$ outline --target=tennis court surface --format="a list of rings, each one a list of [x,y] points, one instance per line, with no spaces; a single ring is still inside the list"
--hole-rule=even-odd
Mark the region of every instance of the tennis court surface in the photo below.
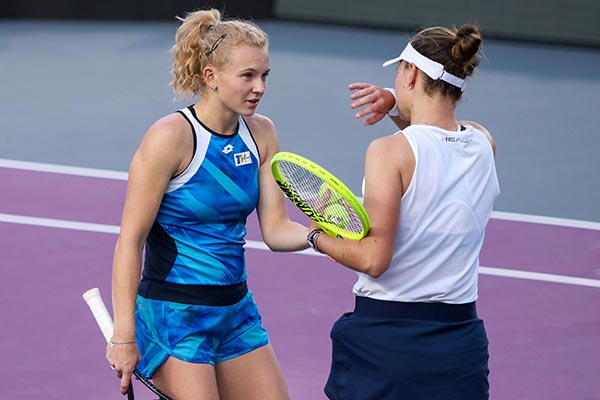
[[[121,173],[109,178],[38,171],[2,166],[0,174],[4,187],[12,188],[1,197],[0,231],[2,236],[3,267],[1,271],[3,328],[0,332],[0,347],[4,356],[2,398],[37,399],[99,399],[118,398],[117,381],[104,358],[104,340],[80,295],[86,290],[97,285],[106,298],[110,299],[111,260],[126,184]],[[600,256],[600,231],[592,223],[588,229],[495,219],[489,225],[481,260],[479,312],[486,322],[490,339],[491,399],[593,399],[598,394],[597,367],[600,363],[599,326],[600,285],[598,263]],[[351,309],[353,300],[350,290],[355,275],[316,253],[271,253],[262,244],[256,220],[253,215],[249,222],[247,253],[250,285],[260,306],[294,399],[323,399],[322,389],[329,369],[329,329],[340,314]],[[299,220],[303,218],[291,208],[292,215]],[[147,395],[140,386],[138,397]]]
[[[0,28],[0,72],[2,76],[0,132],[0,297],[1,399],[119,399],[117,380],[104,358],[105,342],[80,294],[97,286],[109,303],[112,255],[125,193],[127,164],[144,131],[156,118],[188,103],[173,103],[169,79],[170,47],[177,23],[105,23],[22,21],[2,21]],[[496,136],[498,150],[497,162],[502,190],[481,255],[479,312],[487,326],[490,342],[491,400],[600,400],[600,218],[597,211],[600,198],[597,97],[600,92],[600,78],[593,66],[600,65],[600,50],[491,41],[484,45],[486,57],[475,80],[470,83],[458,114],[485,123]],[[365,129],[349,109],[347,83],[368,80],[390,86],[394,72],[379,66],[404,47],[406,35],[397,32],[270,22],[262,24],[270,35],[272,71],[268,93],[258,111],[274,119],[283,149],[315,160],[340,177],[355,193],[359,193],[366,144],[373,138],[390,132],[391,122]],[[342,312],[352,309],[355,274],[313,252],[271,253],[262,243],[255,216],[250,217],[247,241],[248,282],[259,304],[294,400],[324,400],[322,389],[327,378],[330,355],[329,329]],[[151,394],[138,385],[137,398],[152,399]],[[296,220],[305,220],[293,209],[289,209]]]

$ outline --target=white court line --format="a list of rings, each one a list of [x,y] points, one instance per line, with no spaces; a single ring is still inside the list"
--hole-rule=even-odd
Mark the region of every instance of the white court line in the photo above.
[[[91,223],[45,218],[34,217],[10,214],[6,214],[0,213],[0,222],[20,224],[36,226],[83,231],[102,233],[118,234],[121,227],[112,225]]]
[[[590,221],[566,219],[560,218],[541,216],[496,211],[495,211],[492,214],[492,218],[500,220],[505,220],[518,222],[522,222],[560,226],[575,228],[594,230],[600,231],[600,223]]]
[[[497,276],[540,281],[574,285],[581,286],[595,287],[600,288],[600,280],[552,274],[525,271],[492,267],[480,266],[479,271],[480,274]]]
[[[127,172],[88,168],[68,166],[42,163],[21,161],[5,159],[0,159],[0,167],[7,168],[42,172],[63,174],[79,176],[102,178],[121,180],[127,180],[128,174]]]
[[[102,224],[86,223],[74,221],[24,216],[0,213],[0,222],[12,223],[46,227],[103,233],[118,234],[120,226]],[[541,273],[510,269],[492,267],[480,266],[479,270],[480,274],[539,281],[590,287],[600,288],[600,280],[553,274]],[[269,250],[264,242],[260,241],[246,240],[246,248],[261,250]],[[310,250],[305,250],[296,254],[316,256],[325,256]]]
[[[65,174],[70,175],[101,178],[120,180],[127,180],[128,173],[126,172],[88,168],[42,163],[13,160],[0,158],[0,168],[8,168],[51,173]],[[600,231],[600,223],[598,222],[550,217],[495,211],[491,214],[493,219],[532,223],[575,228],[595,230]]]

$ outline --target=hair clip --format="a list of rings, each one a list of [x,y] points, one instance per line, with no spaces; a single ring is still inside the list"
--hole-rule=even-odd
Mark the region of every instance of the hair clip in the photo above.
[[[218,38],[212,46],[208,54],[211,55],[217,48],[227,36],[227,34],[223,34]]]

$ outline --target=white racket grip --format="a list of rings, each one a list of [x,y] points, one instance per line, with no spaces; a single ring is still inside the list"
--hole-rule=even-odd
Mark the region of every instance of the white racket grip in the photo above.
[[[100,292],[98,288],[93,288],[86,291],[82,296],[89,307],[95,319],[107,342],[112,338],[113,332],[113,321],[102,299]]]

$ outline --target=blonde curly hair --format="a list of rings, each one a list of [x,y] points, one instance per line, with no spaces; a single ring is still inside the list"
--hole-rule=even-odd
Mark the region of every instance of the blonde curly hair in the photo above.
[[[220,69],[227,61],[227,57],[232,48],[239,45],[247,45],[268,48],[268,35],[252,22],[238,19],[231,19],[223,20],[220,11],[215,9],[190,12],[183,17],[177,17],[182,23],[176,32],[175,43],[172,48],[173,58],[172,73],[173,77],[172,84],[176,98],[183,98],[189,95],[195,96],[203,93],[206,88],[202,75],[203,70],[208,64]]]

